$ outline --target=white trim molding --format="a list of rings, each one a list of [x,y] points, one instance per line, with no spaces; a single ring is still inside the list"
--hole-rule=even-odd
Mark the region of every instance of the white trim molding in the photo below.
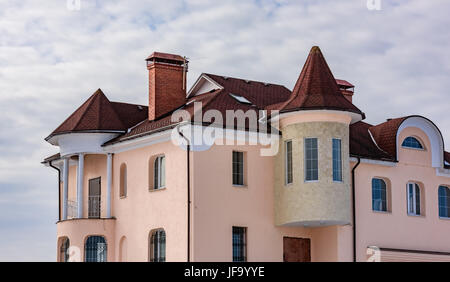
[[[432,154],[432,167],[438,168],[442,168],[444,163],[443,154],[444,148],[443,139],[441,134],[439,130],[432,122],[427,119],[423,117],[417,116],[413,116],[407,118],[402,122],[397,131],[396,138],[397,150],[396,152],[398,160],[399,153],[399,149],[401,145],[399,138],[400,133],[406,128],[410,127],[414,127],[420,129],[426,134],[430,141],[431,145],[430,149]]]
[[[363,163],[369,164],[380,165],[384,166],[393,167],[397,166],[397,163],[395,162],[388,161],[376,160],[364,158],[360,158],[360,162]],[[350,157],[350,162],[357,162],[357,158],[355,157]]]
[[[194,84],[188,92],[186,97],[188,98],[191,96],[195,96],[201,94],[206,93],[212,90],[223,89],[225,88],[219,84],[205,74],[201,74]]]

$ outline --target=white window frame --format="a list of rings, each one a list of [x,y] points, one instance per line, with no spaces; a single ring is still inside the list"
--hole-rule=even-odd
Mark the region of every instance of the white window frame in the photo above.
[[[424,143],[420,139],[420,138],[413,136],[408,136],[404,138],[401,145],[402,148],[407,149],[422,151],[426,150],[425,149]],[[421,146],[423,148],[417,148],[403,145],[403,144],[407,138],[411,138],[410,137],[415,139]]]
[[[441,187],[448,189],[450,189],[450,186],[444,185],[439,185],[438,188],[438,215],[439,219],[446,219],[446,220],[450,219],[450,215],[448,216],[441,216],[440,213],[440,208],[441,208],[439,196],[439,191]]]
[[[422,212],[422,208],[421,204],[422,198],[421,192],[421,188],[419,184],[414,182],[408,182],[407,185],[407,214],[411,216],[421,216]],[[419,192],[419,207],[420,213],[417,213],[417,200],[416,185],[417,185]],[[411,184],[413,188],[412,190],[413,196],[412,194],[413,209],[411,209],[410,196],[410,188]]]
[[[304,178],[304,182],[318,182],[319,180],[319,158],[319,138],[315,137],[305,137],[304,140]],[[317,141],[317,179],[309,180],[307,180],[307,155],[306,140],[308,139],[316,139]]]
[[[372,177],[371,181],[371,185],[372,203],[372,211],[378,213],[391,213],[390,204],[390,188],[387,180],[383,178],[379,177]],[[386,200],[385,198],[386,204],[386,210],[376,210],[374,209],[373,200],[373,188],[374,190],[373,184],[373,180],[376,180],[374,179],[382,181],[384,184],[385,192]]]
[[[153,174],[154,172],[153,188],[154,190],[158,190],[166,188],[166,179],[165,174],[166,170],[165,168],[165,164],[166,158],[165,160],[165,155],[160,155],[155,158],[154,165]],[[164,175],[161,170],[162,166],[162,161],[164,158]],[[164,185],[160,184],[162,183],[162,178],[164,178]]]
[[[285,185],[289,185],[293,183],[293,144],[292,140],[287,140],[284,142],[285,156]],[[288,146],[289,142],[291,146],[290,156],[290,160],[291,164],[290,163],[291,168],[290,173],[291,177],[291,181],[289,183],[289,172],[288,167],[289,169],[288,162]]]

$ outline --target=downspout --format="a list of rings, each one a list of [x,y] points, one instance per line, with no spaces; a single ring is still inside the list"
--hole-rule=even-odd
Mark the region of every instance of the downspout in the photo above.
[[[190,241],[191,233],[190,235],[191,215],[191,205],[190,184],[190,145],[189,141],[182,132],[181,132],[179,127],[177,127],[178,134],[186,141],[187,147],[187,199],[187,262],[190,262]]]
[[[53,164],[52,166],[52,161],[49,161],[49,166],[53,168],[58,171],[58,205],[58,212],[59,210],[58,217],[59,222],[61,219],[61,185],[60,187],[61,181],[61,170],[55,166]]]
[[[355,205],[356,207],[355,188],[355,171],[358,166],[359,166],[360,162],[360,157],[357,157],[357,161],[356,165],[352,168],[352,200],[353,220],[353,262],[356,262],[356,210]]]

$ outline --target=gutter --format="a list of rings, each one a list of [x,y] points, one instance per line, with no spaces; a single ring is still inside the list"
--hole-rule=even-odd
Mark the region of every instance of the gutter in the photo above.
[[[355,205],[356,207],[355,188],[355,172],[356,168],[360,165],[361,161],[361,157],[357,157],[357,161],[356,165],[352,168],[352,211],[353,217],[353,262],[356,262],[356,210]]]
[[[191,219],[191,205],[190,184],[190,145],[189,141],[185,136],[180,130],[179,126],[178,125],[177,130],[179,135],[185,140],[186,140],[187,146],[187,198],[187,262],[190,262],[190,245],[191,237],[190,231]]]
[[[58,171],[58,203],[58,219],[60,222],[61,218],[61,201],[60,203],[61,195],[61,189],[60,185],[61,181],[61,170],[55,166],[53,164],[52,166],[52,161],[49,161],[49,166],[53,168]]]

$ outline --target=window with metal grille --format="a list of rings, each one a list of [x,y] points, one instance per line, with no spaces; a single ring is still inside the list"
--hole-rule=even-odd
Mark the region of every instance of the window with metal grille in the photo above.
[[[63,237],[60,247],[60,262],[68,262],[69,258],[69,252],[68,252],[70,245],[70,241],[66,236],[64,239]]]
[[[122,163],[120,167],[120,197],[126,197],[127,195],[127,167],[125,163]]]
[[[372,207],[373,211],[381,211],[386,212],[387,210],[387,187],[385,181],[381,179],[377,178],[373,178],[372,181]]]
[[[318,180],[318,142],[317,138],[305,138],[305,181],[314,181]]]
[[[417,138],[411,136],[406,138],[405,139],[402,144],[402,147],[404,147],[416,149],[423,149],[423,147],[422,145]]]
[[[333,181],[342,181],[342,169],[341,148],[341,140],[339,139],[332,139],[332,152],[333,172]]]
[[[421,214],[421,210],[420,203],[421,205],[420,192],[420,188],[418,184],[416,183],[408,183],[407,186],[407,210],[409,215],[419,215]]]
[[[243,152],[233,151],[232,160],[232,169],[233,185],[244,185],[244,154]]]
[[[439,204],[439,217],[444,218],[450,218],[450,188],[449,188],[445,186],[439,186],[438,192]]]
[[[286,160],[285,167],[285,174],[286,172],[285,179],[285,183],[287,184],[291,184],[293,181],[293,175],[292,156],[292,142],[290,139],[289,141],[285,141],[285,162]]]
[[[106,262],[107,260],[107,244],[105,238],[101,236],[91,236],[87,238],[85,245],[85,262]]]
[[[150,239],[149,260],[151,262],[165,262],[166,260],[166,235],[164,230],[163,229],[159,229],[151,232]]]
[[[233,227],[232,229],[233,235],[232,233],[233,262],[246,262],[247,258],[246,253],[247,253],[246,246],[247,248],[246,235],[246,227]]]
[[[165,187],[165,156],[159,156],[155,159],[154,164],[154,189],[160,189]]]

